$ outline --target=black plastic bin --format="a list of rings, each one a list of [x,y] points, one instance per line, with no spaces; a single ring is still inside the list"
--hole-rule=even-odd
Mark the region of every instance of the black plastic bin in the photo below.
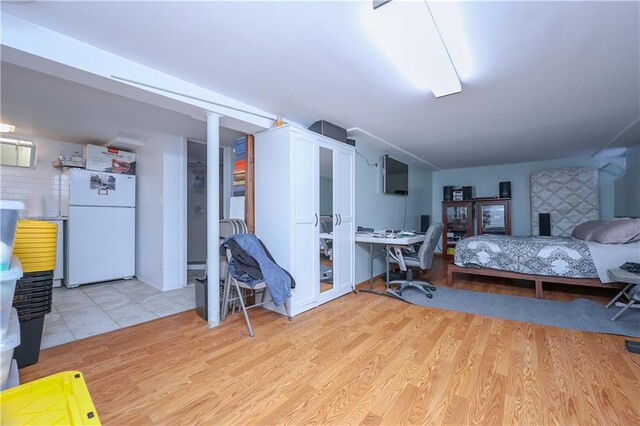
[[[43,330],[45,315],[51,311],[52,305],[53,283],[53,271],[27,272],[16,283],[13,305],[17,311],[20,323],[21,344],[14,351],[14,357],[20,369],[38,362]]]
[[[20,332],[21,344],[15,348],[13,357],[17,361],[18,369],[38,363],[45,316],[42,315],[25,321],[20,320]]]

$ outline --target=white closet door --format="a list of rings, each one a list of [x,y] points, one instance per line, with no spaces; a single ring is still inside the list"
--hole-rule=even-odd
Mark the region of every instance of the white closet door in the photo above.
[[[318,296],[318,273],[319,267],[317,254],[319,250],[318,225],[318,202],[317,191],[318,185],[317,144],[314,138],[292,132],[291,144],[292,162],[290,167],[292,188],[293,228],[291,246],[292,268],[291,272],[296,282],[296,287],[292,304],[294,309],[317,302]],[[288,167],[284,163],[281,167]]]
[[[353,150],[345,149],[337,149],[335,154],[337,179],[334,188],[334,210],[338,215],[338,225],[334,227],[334,244],[336,248],[334,269],[336,273],[337,288],[340,293],[355,286],[355,231],[354,220],[355,166],[355,154]]]

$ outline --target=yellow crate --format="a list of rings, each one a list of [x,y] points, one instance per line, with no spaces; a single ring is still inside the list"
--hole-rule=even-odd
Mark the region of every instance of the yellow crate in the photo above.
[[[57,237],[57,225],[46,221],[23,220],[19,220],[17,226],[13,252],[21,261],[24,272],[34,272],[54,270],[55,266]]]
[[[51,249],[56,250],[56,241],[51,241],[43,242],[39,240],[22,240],[20,244],[20,249],[46,249],[50,250]]]
[[[76,370],[59,373],[0,392],[1,421],[2,425],[101,425],[100,421],[82,374]]]

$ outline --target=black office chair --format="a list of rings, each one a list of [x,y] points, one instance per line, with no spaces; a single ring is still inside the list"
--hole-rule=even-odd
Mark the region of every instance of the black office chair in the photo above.
[[[436,291],[436,287],[431,283],[424,281],[414,281],[412,268],[416,268],[422,271],[431,268],[433,262],[434,252],[438,241],[441,235],[443,227],[442,223],[437,223],[430,226],[425,234],[425,237],[422,244],[417,252],[404,246],[389,246],[389,263],[398,265],[402,271],[406,271],[407,275],[406,280],[394,280],[388,284],[396,284],[399,286],[394,290],[387,291],[394,292],[400,297],[405,289],[410,287],[418,289],[425,293],[428,298],[433,298],[432,292]]]

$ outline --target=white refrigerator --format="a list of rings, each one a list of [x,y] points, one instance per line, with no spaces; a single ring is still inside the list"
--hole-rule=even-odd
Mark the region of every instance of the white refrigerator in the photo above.
[[[64,173],[63,178],[68,184],[68,196],[63,198],[63,213],[68,214],[65,266],[65,285],[70,288],[85,284],[133,277],[135,273],[135,217],[136,181],[135,176],[91,171],[80,169],[70,169]]]

